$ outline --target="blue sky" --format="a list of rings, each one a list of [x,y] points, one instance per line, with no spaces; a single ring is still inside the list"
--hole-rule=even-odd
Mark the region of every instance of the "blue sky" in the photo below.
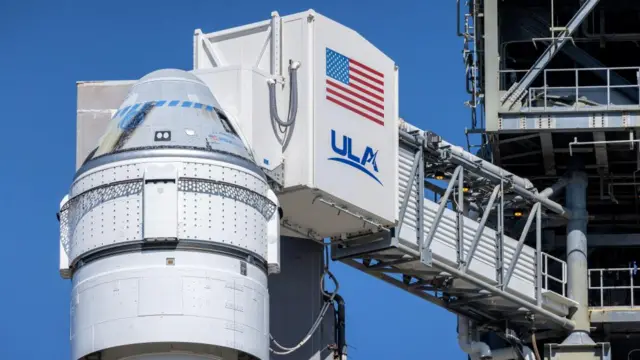
[[[0,327],[0,359],[69,359],[69,282],[58,277],[58,225],[55,215],[60,200],[67,191],[74,172],[76,81],[136,79],[156,69],[170,67],[189,70],[192,64],[192,34],[197,27],[207,32],[267,19],[273,9],[284,15],[311,8],[356,30],[396,61],[400,68],[400,112],[402,117],[423,128],[435,131],[454,143],[464,145],[464,127],[470,127],[470,116],[463,104],[466,97],[461,51],[463,42],[455,35],[455,1],[347,1],[343,0],[221,1],[54,1],[8,0],[0,3],[0,102],[5,134],[0,142],[0,157],[2,161],[0,222],[3,230],[3,288],[0,304],[4,314]],[[371,277],[339,264],[331,264],[341,282],[341,292],[348,304],[348,340],[351,359],[467,359],[457,347],[455,317],[448,312]]]

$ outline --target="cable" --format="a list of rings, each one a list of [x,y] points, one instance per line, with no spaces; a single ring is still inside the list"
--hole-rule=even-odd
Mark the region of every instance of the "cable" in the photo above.
[[[532,344],[536,358],[536,360],[541,360],[540,354],[538,348],[535,335],[535,332],[532,332],[531,338],[532,342]]]
[[[285,351],[278,351],[270,348],[271,352],[277,355],[288,355],[299,349],[305,345],[319,327],[323,320],[328,310],[333,304],[334,300],[339,288],[339,284],[336,278],[329,269],[328,247],[325,248],[324,256],[328,258],[323,260],[325,266],[320,281],[320,289],[326,300],[325,301],[316,320],[308,332],[298,344],[292,347],[287,347],[279,344],[270,333],[270,339],[279,349]],[[325,278],[327,275],[335,283],[335,290],[332,292],[328,292],[324,290]]]
[[[269,91],[269,104],[272,127],[275,135],[278,141],[282,146],[283,150],[287,148],[292,137],[293,132],[297,116],[298,100],[297,77],[297,71],[300,66],[300,62],[290,62],[289,72],[290,74],[290,82],[289,105],[287,120],[283,121],[278,115],[275,88],[276,82],[273,78],[268,81]],[[280,133],[284,134],[284,138],[280,138]]]

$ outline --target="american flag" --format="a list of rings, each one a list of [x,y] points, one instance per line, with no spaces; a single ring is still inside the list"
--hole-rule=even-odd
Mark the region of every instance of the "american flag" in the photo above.
[[[326,52],[326,96],[327,100],[332,102],[378,124],[384,125],[384,74],[371,68],[357,61],[347,57],[327,47]]]

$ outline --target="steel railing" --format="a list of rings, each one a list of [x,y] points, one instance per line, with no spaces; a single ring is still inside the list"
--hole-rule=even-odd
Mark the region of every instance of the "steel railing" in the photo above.
[[[541,270],[542,282],[542,289],[553,291],[566,297],[567,271],[567,266],[566,262],[558,258],[543,252],[541,252],[543,265]],[[553,269],[550,271],[550,261]]]
[[[635,307],[635,299],[640,293],[640,281],[636,281],[634,278],[637,272],[637,268],[602,268],[598,269],[589,269],[589,302],[591,307],[607,307],[622,306]]]
[[[610,68],[584,68],[544,69],[543,74],[543,85],[538,87],[530,87],[527,91],[527,95],[525,103],[519,111],[561,110],[584,110],[595,109],[602,110],[617,109],[621,107],[640,107],[640,67],[612,67]],[[501,70],[501,81],[503,89],[506,85],[506,75],[510,75],[516,83],[528,70]],[[612,84],[612,74],[616,74],[617,79],[622,72],[633,72],[633,76],[627,77],[635,79],[627,84]],[[552,74],[568,73],[573,75],[573,84],[561,86],[551,85],[551,82],[558,83],[558,77]],[[587,72],[593,79],[593,73],[599,74],[605,84],[599,85],[580,85]],[[612,93],[621,92],[623,97],[626,95],[626,99],[621,103],[612,99]],[[558,105],[562,102],[557,99],[563,97],[573,102],[572,104]],[[579,98],[584,95],[584,99]],[[564,75],[563,79],[568,78]],[[593,83],[592,79],[588,80]]]

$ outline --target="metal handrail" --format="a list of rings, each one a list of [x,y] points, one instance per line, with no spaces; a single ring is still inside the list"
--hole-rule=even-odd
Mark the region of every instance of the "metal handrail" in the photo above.
[[[594,290],[598,292],[599,305],[594,306],[602,308],[617,306],[623,306],[636,307],[634,299],[635,298],[634,294],[635,290],[640,290],[640,284],[636,285],[634,281],[634,277],[639,269],[636,268],[598,268],[594,269],[589,269],[589,289],[590,291]],[[621,304],[617,302],[614,304],[605,305],[605,294],[608,297],[614,295],[616,291],[624,291],[624,293],[628,295],[614,298],[624,298],[630,301],[625,301]],[[614,282],[628,280],[628,285],[609,285],[605,286],[605,281],[608,283],[614,280]],[[598,285],[593,285],[593,279],[598,279],[599,283]],[[628,278],[617,276],[620,274],[627,275]],[[606,274],[612,276],[605,276],[605,272]],[[594,299],[591,295],[590,299]],[[606,299],[610,301],[613,299]]]
[[[542,252],[543,263],[544,265],[540,275],[543,277],[543,289],[554,291],[549,288],[549,279],[555,282],[561,286],[561,295],[566,297],[567,271],[567,266],[566,262],[556,257],[550,255],[546,253]],[[561,273],[560,278],[550,274],[549,269],[549,260],[551,260],[561,264]]]
[[[571,106],[561,107],[564,109],[571,108],[574,110],[582,110],[592,108],[600,110],[612,110],[622,106],[640,106],[640,95],[637,104],[628,104],[616,105],[611,103],[611,95],[612,91],[624,89],[637,89],[640,94],[640,66],[636,67],[582,68],[568,68],[546,69],[543,72],[543,86],[539,87],[529,87],[527,91],[527,103],[518,111],[523,111],[527,112],[544,110],[545,111],[559,108],[549,106],[549,100],[554,91],[568,90],[572,90],[576,98],[575,103]],[[581,90],[596,90],[601,89],[606,90],[606,103],[596,105],[582,104],[578,101]],[[574,72],[575,84],[570,86],[550,86],[548,80],[548,73],[569,72]],[[601,71],[606,72],[606,85],[590,85],[580,86],[580,74],[586,72],[593,72]],[[621,71],[636,71],[636,81],[629,84],[611,85],[612,72],[618,72]],[[500,74],[518,74],[526,72],[528,70],[501,70]],[[533,106],[535,99],[542,94],[542,106]]]

